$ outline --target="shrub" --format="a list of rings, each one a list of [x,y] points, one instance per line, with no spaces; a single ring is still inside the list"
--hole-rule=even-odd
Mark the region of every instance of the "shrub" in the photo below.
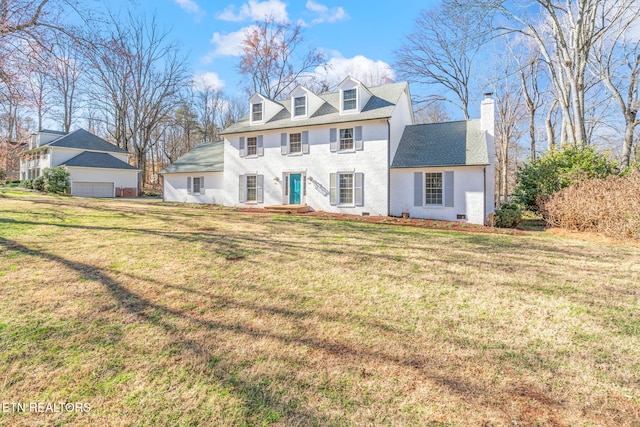
[[[52,193],[63,193],[67,191],[70,187],[70,173],[64,166],[58,166],[53,168],[45,168],[43,172],[44,184],[44,191]]]
[[[20,187],[28,189],[33,189],[33,180],[24,180],[20,182]]]
[[[37,191],[45,191],[45,180],[44,176],[39,176],[32,181],[32,188]]]
[[[636,171],[623,176],[610,176],[605,179],[590,179],[575,183],[551,196],[544,204],[543,208],[545,220],[551,225],[571,230],[598,232],[610,237],[622,239],[629,238],[640,240],[640,171]]]
[[[4,169],[0,168],[0,181],[1,181],[5,180],[6,176],[6,171]]]
[[[538,199],[542,200],[577,181],[590,178],[603,178],[609,175],[616,173],[617,163],[609,160],[606,155],[596,152],[593,147],[580,148],[568,146],[560,150],[549,151],[536,160],[526,162],[524,167],[520,168],[517,174],[514,192],[514,200],[522,206],[535,212],[539,212]]]
[[[518,226],[522,221],[522,210],[517,204],[512,203],[510,204],[506,204],[502,206],[495,212],[494,217],[494,222],[496,227],[505,228],[514,228]]]

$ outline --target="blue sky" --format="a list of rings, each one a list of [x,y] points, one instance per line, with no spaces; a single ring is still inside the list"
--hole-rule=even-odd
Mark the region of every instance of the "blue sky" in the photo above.
[[[410,33],[420,10],[429,8],[439,2],[435,0],[370,1],[360,0],[300,0],[296,1],[276,0],[138,0],[135,4],[125,3],[135,11],[142,11],[148,16],[155,14],[161,26],[171,31],[171,37],[180,43],[185,50],[190,66],[196,75],[232,96],[243,96],[241,91],[242,81],[235,69],[239,61],[237,45],[243,30],[268,13],[278,20],[303,24],[305,43],[310,47],[320,48],[334,67],[329,78],[342,80],[345,73],[364,72],[369,69],[374,73],[388,72],[394,61],[393,52],[401,46],[406,35]],[[114,2],[108,2],[113,9]]]

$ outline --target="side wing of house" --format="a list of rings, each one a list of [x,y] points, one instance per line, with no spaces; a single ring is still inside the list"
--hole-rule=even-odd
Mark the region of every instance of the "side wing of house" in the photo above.
[[[391,174],[391,215],[398,216],[408,213],[411,217],[482,224],[486,223],[487,213],[493,211],[493,178],[492,159],[489,155],[488,146],[492,144],[489,133],[483,129],[480,120],[408,126],[405,130],[392,165]]]

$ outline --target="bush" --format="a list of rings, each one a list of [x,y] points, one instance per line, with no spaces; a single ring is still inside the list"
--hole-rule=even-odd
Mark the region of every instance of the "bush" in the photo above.
[[[24,180],[20,182],[20,187],[28,189],[33,189],[33,180]]]
[[[593,147],[580,148],[568,146],[562,149],[550,151],[534,161],[527,161],[517,174],[514,192],[514,201],[525,208],[539,213],[538,200],[544,200],[561,189],[581,180],[592,178],[603,178],[616,172],[618,163],[608,160],[607,156],[596,152]]]
[[[51,168],[45,168],[43,172],[44,186],[44,191],[51,193],[63,193],[67,191],[70,187],[70,173],[66,168],[62,166]]]
[[[512,203],[510,204],[506,204],[502,206],[495,212],[494,217],[494,222],[496,227],[503,228],[514,228],[518,226],[522,221],[522,210],[517,204]]]
[[[4,169],[0,168],[0,181],[1,181],[5,180],[6,176],[6,171]]]
[[[628,238],[640,240],[640,171],[636,171],[623,176],[610,176],[605,179],[591,179],[575,183],[551,196],[544,204],[543,208],[545,220],[551,225],[571,230],[597,232],[614,238],[623,239]]]
[[[37,191],[45,191],[45,180],[44,176],[40,176],[36,178],[35,178],[32,183],[32,188]]]

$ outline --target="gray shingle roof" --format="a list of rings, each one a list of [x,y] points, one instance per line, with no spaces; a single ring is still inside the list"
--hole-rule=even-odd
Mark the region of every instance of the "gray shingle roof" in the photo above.
[[[106,168],[111,169],[119,169],[138,170],[138,169],[126,163],[107,153],[91,152],[84,152],[61,164],[61,166],[78,167]]]
[[[250,125],[248,115],[224,130],[221,134],[231,134],[255,131],[271,130],[292,127],[298,127],[366,120],[381,119],[391,117],[394,108],[402,92],[408,88],[407,82],[402,82],[367,88],[373,95],[360,113],[356,114],[346,114],[340,115],[339,110],[340,105],[339,92],[317,95],[326,102],[312,116],[306,119],[292,120],[288,102],[284,103],[283,108],[278,114],[267,123],[260,125]]]
[[[406,126],[392,164],[391,168],[404,168],[436,166],[489,165],[485,132],[480,129],[480,120],[451,122]]]
[[[39,147],[62,147],[97,151],[121,153],[126,153],[126,151],[91,133],[83,129],[79,129],[52,141]]]
[[[224,145],[224,141],[213,141],[211,142],[205,142],[198,145],[170,165],[163,169],[160,174],[191,172],[223,172],[224,155],[223,151]]]

